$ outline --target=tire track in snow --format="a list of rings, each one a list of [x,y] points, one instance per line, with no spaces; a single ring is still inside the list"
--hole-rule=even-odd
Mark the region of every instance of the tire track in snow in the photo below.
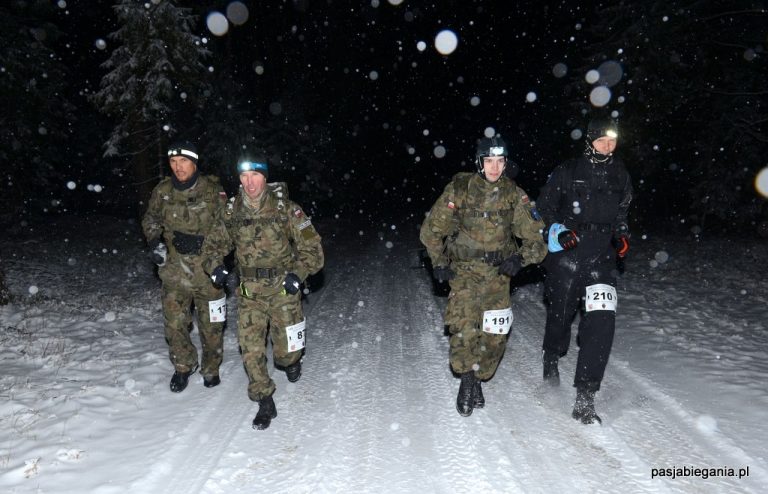
[[[475,466],[478,475],[464,473],[464,479],[452,479],[451,486],[476,486],[486,480],[486,488],[493,492],[530,491],[532,486],[542,486],[543,492],[566,491],[598,491],[612,485],[619,490],[631,485],[634,492],[660,491],[649,486],[646,480],[635,477],[623,471],[623,461],[584,435],[583,430],[570,416],[571,399],[555,395],[541,385],[540,341],[534,345],[521,336],[534,325],[543,325],[543,321],[532,321],[524,315],[528,310],[517,297],[513,302],[516,323],[507,346],[507,352],[494,379],[484,386],[487,404],[485,409],[477,410],[467,419],[463,419],[452,409],[452,414],[474,439],[468,442],[469,449],[479,456],[480,466]],[[611,481],[583,474],[592,471],[607,471],[611,471]],[[530,428],[538,429],[535,441],[531,441]],[[451,470],[465,472],[458,463]],[[450,396],[455,400],[456,382]]]
[[[414,293],[425,294],[417,299],[411,299],[409,312],[417,322],[416,326],[422,333],[422,343],[419,350],[423,358],[428,358],[430,364],[427,370],[428,381],[423,398],[427,403],[441,403],[439,414],[428,421],[431,440],[427,471],[431,471],[436,492],[497,492],[500,484],[510,491],[519,491],[522,487],[510,472],[509,455],[494,441],[488,441],[485,434],[478,434],[478,428],[487,423],[486,409],[476,409],[470,417],[461,417],[456,410],[455,401],[460,381],[451,373],[449,362],[449,337],[444,334],[443,317],[444,300],[432,296],[432,285],[425,270],[417,276],[412,276]],[[429,317],[424,317],[425,307]]]
[[[156,460],[152,469],[141,481],[136,482],[131,490],[137,492],[172,492],[199,493],[212,474],[221,456],[234,436],[239,432],[250,427],[249,415],[253,406],[246,396],[247,380],[241,367],[239,353],[227,349],[237,347],[235,331],[229,329],[225,338],[225,359],[221,367],[222,384],[210,389],[202,387],[202,376],[198,373],[191,376],[189,385],[185,391],[170,398],[190,400],[189,413],[180,420],[189,418],[189,422],[171,436],[169,449]],[[236,320],[231,313],[227,315],[230,321]]]
[[[448,338],[443,334],[442,315],[445,299],[434,297],[427,272],[409,270],[399,242],[390,251],[380,242],[345,254],[345,259],[330,258],[325,285],[307,303],[308,344],[302,380],[289,385],[283,373],[270,370],[279,387],[276,396],[278,416],[267,431],[251,431],[250,415],[256,411],[244,395],[244,373],[231,402],[243,409],[225,420],[234,423],[195,466],[201,474],[180,481],[186,492],[226,493],[251,492],[255,484],[274,492],[558,492],[697,492],[721,488],[743,492],[747,485],[743,480],[717,479],[668,482],[650,478],[650,469],[666,452],[680,452],[714,467],[739,458],[740,449],[726,440],[701,435],[685,408],[628,369],[620,360],[613,359],[597,403],[606,424],[586,428],[569,417],[575,393],[570,385],[576,356],[572,354],[561,362],[563,385],[555,390],[542,384],[540,348],[545,319],[538,286],[524,287],[513,298],[516,322],[497,376],[483,387],[488,404],[465,419],[454,410],[458,382],[448,367]],[[173,466],[189,450],[197,450],[195,427],[186,427],[193,432],[160,460]],[[159,466],[151,471],[156,484],[164,473]],[[160,486],[172,486],[179,474]]]
[[[612,356],[601,391],[597,395],[596,404],[603,421],[603,427],[579,427],[574,430],[593,448],[600,448],[621,465],[622,472],[631,475],[639,489],[655,492],[698,492],[712,488],[744,492],[761,492],[757,485],[766,485],[765,469],[752,463],[749,479],[713,477],[706,480],[697,478],[678,478],[671,482],[658,478],[651,480],[651,469],[655,467],[692,466],[703,468],[716,468],[725,465],[738,468],[749,464],[750,459],[726,437],[705,434],[696,426],[697,420],[683,406],[652,383],[629,368],[628,364]],[[543,333],[543,306],[537,308],[533,304],[515,313],[535,330],[520,334],[522,346],[539,350]],[[560,361],[562,387],[554,391],[541,386],[543,394],[567,395],[563,412],[569,414],[576,391],[571,385],[577,349],[574,343],[568,356]],[[537,354],[534,378],[541,382],[541,362]],[[533,294],[534,288],[530,286],[522,296],[540,301],[540,296]],[[559,406],[550,400],[550,405]]]
[[[346,268],[337,272],[336,306],[316,318],[328,326],[323,329],[323,341],[317,352],[323,356],[320,369],[313,369],[313,373],[330,376],[334,381],[319,386],[331,389],[332,402],[326,405],[333,410],[326,416],[330,421],[319,434],[325,443],[321,448],[323,460],[314,469],[317,479],[344,479],[343,485],[325,482],[313,482],[321,491],[380,492],[383,488],[404,493],[413,488],[411,467],[402,451],[407,445],[400,438],[401,422],[398,417],[398,405],[407,400],[402,370],[408,367],[403,360],[403,329],[396,314],[403,292],[397,288],[398,281],[395,277],[387,275],[388,269],[383,263],[389,254],[379,245],[365,255],[357,257],[352,262],[356,269]],[[348,431],[347,437],[337,437],[339,429]],[[361,287],[360,279],[366,279]]]

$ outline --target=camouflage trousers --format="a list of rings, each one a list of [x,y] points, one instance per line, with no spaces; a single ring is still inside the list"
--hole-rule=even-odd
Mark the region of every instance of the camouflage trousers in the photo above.
[[[277,366],[286,367],[301,359],[302,351],[289,351],[286,327],[300,322],[304,319],[300,293],[292,295],[282,293],[282,287],[266,286],[263,280],[253,282],[245,282],[242,286],[246,287],[249,294],[238,293],[238,338],[244,366],[249,380],[248,395],[251,400],[256,401],[273,394],[276,388],[274,381],[270,378],[267,365],[267,335],[271,338],[274,362]]]
[[[504,354],[508,335],[492,334],[482,331],[482,320],[484,311],[510,307],[510,277],[497,274],[497,268],[479,262],[453,263],[457,277],[450,281],[451,291],[449,295],[444,321],[451,333],[449,362],[454,372],[461,374],[472,371],[479,380],[488,380],[493,376]]]
[[[218,375],[223,356],[223,323],[210,323],[209,302],[225,297],[224,291],[213,286],[201,267],[175,266],[166,264],[160,271],[160,276],[163,281],[162,297],[165,337],[169,347],[170,359],[177,371],[188,372],[198,366],[198,352],[190,337],[193,304],[197,315],[198,328],[202,349],[201,373],[207,377]]]

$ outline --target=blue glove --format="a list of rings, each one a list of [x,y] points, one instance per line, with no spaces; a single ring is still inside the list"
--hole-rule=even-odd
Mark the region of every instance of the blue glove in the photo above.
[[[215,268],[210,275],[210,279],[215,287],[220,288],[223,286],[226,281],[228,274],[229,274],[224,265],[220,265]]]
[[[572,249],[576,247],[579,241],[579,239],[575,232],[567,229],[565,225],[558,223],[554,223],[549,227],[548,242],[548,250],[553,253]]]
[[[301,281],[299,277],[296,274],[289,272],[286,276],[283,282],[283,286],[286,293],[292,295],[298,293],[300,287]]]

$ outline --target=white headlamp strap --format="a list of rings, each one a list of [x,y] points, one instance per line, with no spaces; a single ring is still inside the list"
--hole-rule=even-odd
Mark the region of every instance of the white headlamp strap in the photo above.
[[[176,148],[168,151],[168,157],[176,156],[180,156],[179,155],[188,157],[198,161],[199,157],[198,154],[190,150],[182,148]]]

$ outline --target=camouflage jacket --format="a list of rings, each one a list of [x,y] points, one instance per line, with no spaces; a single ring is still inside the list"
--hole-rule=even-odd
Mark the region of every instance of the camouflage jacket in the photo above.
[[[528,195],[512,180],[503,175],[495,184],[489,182],[476,173],[458,173],[451,181],[431,209],[420,229],[420,240],[425,246],[434,266],[446,266],[451,262],[465,262],[480,261],[490,264],[496,264],[513,253],[520,253],[524,265],[541,262],[548,251],[542,237],[544,225]],[[515,240],[520,238],[522,246]]]
[[[215,226],[203,245],[204,269],[209,273],[223,261],[223,257],[233,249],[238,270],[242,274],[244,269],[264,268],[277,270],[281,276],[291,271],[304,280],[308,276],[319,271],[324,263],[324,256],[319,235],[308,218],[297,204],[287,198],[287,191],[284,183],[272,183],[267,185],[258,205],[254,207],[246,204],[243,190],[227,204],[220,213]]]
[[[169,261],[180,256],[174,245],[174,232],[193,235],[206,236],[214,223],[217,216],[225,208],[227,197],[217,177],[200,175],[196,184],[189,189],[181,191],[174,188],[170,176],[163,179],[152,191],[147,210],[142,220],[142,226],[145,237],[150,242],[161,237],[168,249]]]

